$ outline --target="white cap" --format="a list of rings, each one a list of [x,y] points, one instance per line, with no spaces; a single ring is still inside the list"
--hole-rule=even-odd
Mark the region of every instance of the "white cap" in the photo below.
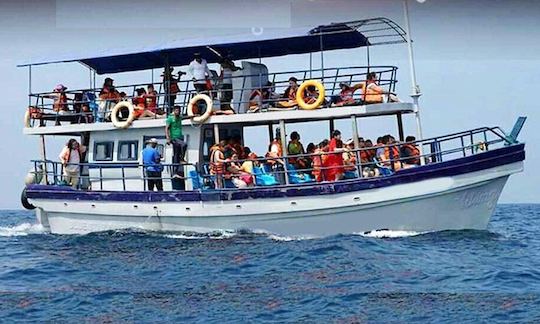
[[[152,138],[148,140],[148,143],[156,143],[157,145],[158,141],[156,138]]]

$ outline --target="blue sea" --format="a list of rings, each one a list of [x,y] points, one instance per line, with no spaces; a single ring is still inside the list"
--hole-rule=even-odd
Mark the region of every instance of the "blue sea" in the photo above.
[[[0,321],[107,323],[126,322],[232,322],[300,322],[311,323],[450,322],[540,322],[540,205],[499,205],[487,231],[451,231],[431,233],[392,232],[388,231],[321,238],[297,238],[248,233],[217,233],[206,235],[120,231],[68,236],[47,234],[36,224],[32,211],[0,211]]]

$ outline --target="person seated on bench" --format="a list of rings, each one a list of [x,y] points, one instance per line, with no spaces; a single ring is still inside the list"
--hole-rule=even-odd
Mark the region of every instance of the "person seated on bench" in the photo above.
[[[344,167],[344,171],[347,172],[351,171],[353,172],[357,170],[356,165],[357,163],[356,154],[354,151],[354,141],[352,138],[347,140],[344,144],[343,161]]]
[[[268,81],[262,89],[255,89],[251,92],[249,100],[249,112],[256,112],[262,109],[266,109],[272,106],[272,104],[275,100],[279,98],[279,96],[273,92],[274,87],[272,82]]]
[[[240,164],[238,156],[236,153],[233,153],[231,157],[228,160],[227,171],[231,176],[231,180],[235,187],[240,188],[244,188],[253,184],[253,179],[252,174],[245,171]]]
[[[147,117],[154,118],[156,117],[156,114],[146,108],[146,90],[143,88],[139,88],[137,89],[136,90],[137,95],[134,99],[133,97],[133,102],[135,110],[134,111],[135,119],[143,118]]]
[[[397,143],[391,135],[386,135],[382,137],[382,142],[383,146],[390,145],[386,147],[381,147],[382,151],[378,149],[379,154],[377,157],[384,167],[393,168],[393,170],[398,170],[402,168],[400,160],[400,155],[398,146],[396,145]]]
[[[297,82],[298,82],[298,79],[294,77],[290,77],[288,81],[289,85],[286,89],[282,97],[282,99],[286,99],[276,103],[276,106],[280,108],[290,108],[295,107],[297,106],[296,95],[299,86]]]
[[[122,95],[118,92],[113,84],[114,80],[110,78],[106,78],[99,94],[100,103],[99,104],[99,110],[98,119],[101,121],[107,118],[110,113],[110,111],[116,103],[117,103],[122,99]]]
[[[290,140],[287,147],[288,153],[290,156],[301,155],[305,154],[305,151],[303,145],[300,141],[300,137],[299,132],[293,131],[290,136]],[[289,163],[293,165],[297,169],[301,170],[306,169],[308,163],[304,157],[289,157]]]
[[[420,165],[420,151],[416,144],[414,143],[416,140],[414,136],[406,136],[406,142],[401,146],[400,153],[401,158],[403,158],[403,163],[410,167]]]
[[[337,107],[355,105],[359,105],[363,104],[361,100],[354,100],[354,92],[359,89],[364,89],[364,83],[360,83],[350,86],[348,83],[342,82],[339,85],[341,90],[340,95],[332,97],[332,106]]]
[[[367,74],[367,79],[365,85],[363,96],[363,101],[367,104],[375,103],[392,102],[400,102],[399,98],[393,94],[389,93],[385,93],[384,89],[378,85],[377,75],[374,71]]]

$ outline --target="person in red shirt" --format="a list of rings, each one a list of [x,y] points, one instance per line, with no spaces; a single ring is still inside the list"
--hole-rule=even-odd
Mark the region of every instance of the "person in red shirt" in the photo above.
[[[343,143],[341,139],[341,132],[338,130],[334,130],[332,134],[332,138],[329,143],[328,153],[329,151],[328,157],[325,164],[326,170],[326,174],[325,179],[328,181],[334,181],[343,179],[344,171],[344,167],[343,154],[344,150]]]

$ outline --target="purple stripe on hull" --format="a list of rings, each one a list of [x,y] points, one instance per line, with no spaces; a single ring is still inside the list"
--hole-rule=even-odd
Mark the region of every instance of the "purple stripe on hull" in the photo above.
[[[402,170],[391,176],[365,179],[357,179],[328,183],[306,184],[291,186],[277,186],[266,188],[230,189],[219,191],[178,191],[156,192],[132,191],[128,192],[114,191],[79,191],[63,186],[31,185],[27,187],[27,197],[33,199],[50,199],[100,201],[165,202],[197,201],[236,200],[324,195],[364,190],[414,182],[434,178],[459,175],[491,168],[525,160],[524,144],[518,144],[470,156],[453,160]]]

